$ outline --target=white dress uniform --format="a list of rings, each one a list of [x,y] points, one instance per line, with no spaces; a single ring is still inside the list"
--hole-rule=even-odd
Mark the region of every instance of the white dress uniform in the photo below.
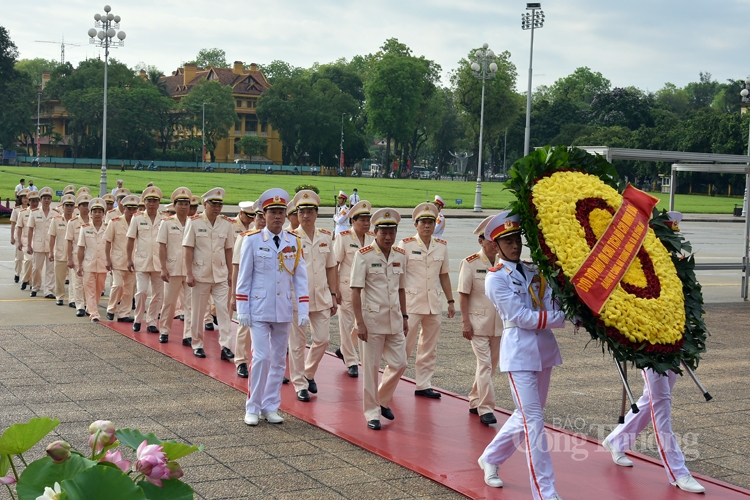
[[[341,190],[338,197],[339,200],[344,202],[344,204],[336,206],[333,217],[335,228],[334,235],[336,236],[342,232],[349,229],[349,209],[346,205],[347,195]]]
[[[104,237],[106,226],[102,219],[101,227],[96,228],[92,222],[82,225],[77,244],[78,248],[84,248],[83,271],[83,283],[86,300],[86,307],[92,321],[99,321],[100,317],[98,305],[100,297],[104,289],[107,275],[106,262],[106,241]],[[91,201],[90,208],[98,207],[105,211],[105,204],[101,198],[96,198]]]
[[[338,315],[340,339],[340,349],[347,367],[356,366],[359,362],[355,348],[358,341],[355,326],[355,318],[352,306],[352,292],[350,286],[351,269],[355,254],[362,248],[371,244],[374,240],[374,232],[368,231],[364,236],[364,245],[360,245],[360,240],[353,229],[342,232],[334,242],[334,253],[338,265],[339,287],[339,293],[341,297],[341,302],[338,309]],[[368,201],[361,201],[360,204],[366,204],[366,212],[368,217],[371,209]],[[352,206],[352,212],[357,211],[358,205]]]
[[[33,267],[31,292],[41,292],[43,296],[53,295],[54,287],[54,265],[49,263],[49,227],[56,213],[50,208],[46,214],[41,206],[33,211],[28,219],[29,231],[33,231],[32,235]],[[39,191],[40,196],[51,196],[52,190],[46,187]]]
[[[82,277],[78,276],[78,260],[76,255],[77,249],[77,244],[81,226],[85,223],[89,223],[91,219],[87,216],[85,221],[80,214],[68,222],[65,235],[65,239],[69,242],[68,250],[69,248],[68,257],[69,261],[68,265],[73,271],[74,280],[69,284],[73,289],[73,295],[75,304],[78,311],[78,315],[81,316],[85,310],[85,297]],[[92,199],[89,194],[83,193],[76,198],[76,206],[84,203],[88,204]],[[88,188],[80,188],[79,191],[84,189],[88,190]]]
[[[110,259],[112,266],[112,281],[107,309],[107,314],[113,314],[118,319],[129,318],[132,304],[134,288],[136,281],[136,273],[128,270],[129,257],[127,253],[129,223],[124,215],[111,218],[108,224],[105,234],[105,240],[110,243]],[[132,196],[130,200],[123,201],[137,205],[138,197]]]
[[[22,263],[20,277],[20,281],[22,286],[25,290],[24,284],[31,284],[33,263],[33,256],[27,253],[28,239],[28,230],[29,220],[32,210],[30,206],[25,209],[20,211],[17,222],[16,227],[17,236],[16,240],[17,248],[22,254]],[[20,228],[20,239],[18,236],[18,231]],[[31,192],[30,195],[34,196]]]
[[[246,402],[246,416],[264,414],[277,411],[281,401],[281,387],[286,365],[286,353],[290,323],[292,319],[292,289],[296,298],[300,322],[307,323],[309,301],[306,266],[299,238],[292,233],[282,230],[279,235],[271,233],[268,228],[256,230],[245,236],[243,241],[236,295],[239,321],[241,325],[251,327],[253,352],[248,398]],[[263,208],[276,207],[285,207],[289,199],[287,193],[280,189],[271,189],[262,194],[258,202]]]
[[[480,459],[489,467],[503,464],[516,450],[520,441],[525,440],[526,459],[530,474],[532,497],[536,500],[545,500],[556,496],[554,474],[545,432],[543,411],[546,401],[552,367],[562,363],[560,352],[554,335],[550,328],[564,327],[565,317],[552,301],[551,288],[544,286],[536,267],[530,264],[510,262],[501,259],[496,267],[492,268],[485,282],[486,294],[501,316],[504,326],[500,350],[500,370],[508,373],[509,382],[516,409],[484,451]],[[519,232],[518,215],[510,216],[506,210],[494,217],[485,230],[485,237],[493,241],[498,237]],[[511,224],[505,226],[505,220],[510,220]],[[522,266],[523,274],[517,267]]]
[[[436,220],[433,236],[437,238],[442,238],[445,228],[446,224],[446,220],[444,215],[441,210],[444,208],[445,204],[444,200],[437,194],[433,202],[435,206],[439,208]]]

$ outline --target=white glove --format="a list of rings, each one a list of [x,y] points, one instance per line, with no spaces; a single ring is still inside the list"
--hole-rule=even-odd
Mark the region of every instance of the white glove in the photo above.
[[[238,319],[239,323],[241,326],[250,327],[251,325],[251,314],[245,313],[238,313]]]
[[[306,315],[302,315],[298,314],[298,326],[303,327],[307,326],[309,322],[309,316],[305,314]]]

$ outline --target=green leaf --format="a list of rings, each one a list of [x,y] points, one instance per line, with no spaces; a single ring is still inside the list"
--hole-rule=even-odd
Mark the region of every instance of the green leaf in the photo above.
[[[175,442],[170,440],[162,442],[163,449],[169,461],[177,460],[197,451],[203,451],[203,445],[198,446]]]
[[[0,477],[4,477],[7,473],[10,468],[10,458],[8,455],[4,454],[0,454]]]
[[[147,498],[141,488],[133,482],[131,478],[118,469],[104,466],[97,466],[84,471],[73,478],[61,483],[61,488],[67,500],[91,500],[96,499],[119,500],[146,500]]]
[[[163,480],[163,489],[146,481],[142,481],[138,484],[143,490],[148,500],[193,500],[194,496],[193,490],[188,484],[184,483],[177,479]]]
[[[29,450],[51,432],[60,422],[56,419],[49,419],[48,417],[36,418],[36,417],[23,424],[14,424],[7,429],[0,438],[0,454],[5,454],[10,455],[17,454],[21,454]]]
[[[115,432],[118,439],[122,444],[136,451],[138,447],[142,444],[144,440],[148,440],[148,444],[162,444],[162,441],[152,433],[144,434],[140,431],[136,429],[120,429]]]
[[[73,453],[68,460],[61,464],[55,464],[50,457],[45,457],[31,463],[22,473],[17,484],[17,491],[19,500],[36,500],[37,497],[43,494],[45,487],[53,487],[55,482],[61,483],[67,479],[71,479],[83,471],[96,465],[96,463]]]

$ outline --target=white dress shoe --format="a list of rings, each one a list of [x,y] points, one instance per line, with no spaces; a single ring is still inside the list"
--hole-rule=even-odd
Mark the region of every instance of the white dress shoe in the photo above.
[[[244,419],[244,421],[247,425],[252,426],[257,426],[259,422],[259,418],[258,414],[246,413]]]
[[[497,472],[499,466],[491,464],[486,463],[481,457],[478,460],[479,467],[483,470],[484,474],[484,480],[487,485],[491,487],[498,488],[503,487],[503,481],[499,478]]]
[[[672,484],[683,490],[688,492],[699,493],[703,493],[706,491],[704,487],[694,479],[691,475],[687,475],[679,478],[674,482]]]
[[[274,411],[266,413],[263,413],[262,416],[266,421],[272,424],[277,424],[282,423],[284,422],[284,418],[280,416],[277,412]]]
[[[626,457],[624,453],[614,448],[610,442],[605,439],[602,443],[602,445],[606,450],[610,452],[613,460],[617,465],[625,467],[631,467],[634,465],[632,461]]]

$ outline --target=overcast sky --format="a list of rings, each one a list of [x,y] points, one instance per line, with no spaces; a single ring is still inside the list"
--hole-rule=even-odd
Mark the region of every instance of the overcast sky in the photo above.
[[[302,67],[377,51],[387,38],[395,37],[409,46],[416,55],[423,55],[443,66],[443,82],[448,82],[447,75],[471,49],[487,42],[496,53],[507,49],[518,70],[518,89],[527,89],[530,32],[521,30],[520,19],[526,3],[503,0],[348,0],[273,0],[268,2],[179,0],[129,0],[112,3],[112,13],[122,16],[121,29],[127,33],[126,47],[113,50],[113,56],[132,67],[141,61],[156,66],[167,74],[193,58],[200,48],[219,47],[226,51],[228,61],[267,63],[277,58]],[[535,32],[533,86],[547,85],[585,65],[609,78],[614,86],[633,86],[656,92],[666,81],[681,86],[698,79],[699,71],[710,72],[715,80],[739,79],[750,75],[749,0],[630,0],[626,1],[550,0],[541,2],[546,18],[544,28]],[[87,57],[97,57],[102,51],[88,44],[87,30],[94,26],[93,14],[103,11],[103,3],[78,0],[37,0],[29,4],[5,1],[0,21],[19,49],[21,58],[60,59],[60,46],[35,40],[66,41],[82,45],[66,47],[66,60],[76,64]]]

